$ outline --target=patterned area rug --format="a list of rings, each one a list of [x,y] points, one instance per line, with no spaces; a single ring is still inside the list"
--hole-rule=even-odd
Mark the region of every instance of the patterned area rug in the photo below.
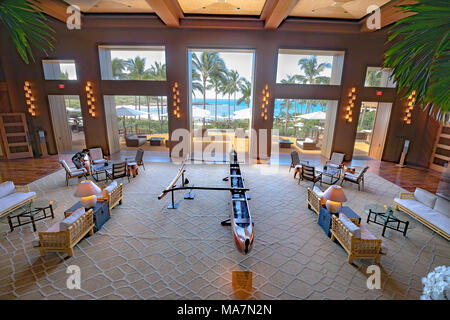
[[[255,239],[252,251],[246,257],[235,250],[230,228],[219,223],[229,216],[229,192],[195,190],[195,200],[183,200],[183,191],[175,194],[180,207],[176,210],[167,210],[170,195],[159,201],[157,197],[173,178],[180,167],[167,163],[147,163],[145,171],[141,168],[138,176],[129,182],[124,178],[124,200],[122,205],[113,209],[111,219],[95,234],[82,240],[74,249],[74,256],[68,259],[65,254],[49,253],[41,259],[39,251],[31,247],[31,241],[38,235],[32,231],[31,225],[20,227],[11,232],[5,219],[0,221],[0,299],[232,299],[237,298],[260,299],[418,299],[422,289],[421,278],[438,265],[450,265],[450,246],[448,241],[420,224],[408,231],[407,238],[397,231],[387,231],[385,237],[381,237],[382,226],[366,223],[367,215],[363,208],[369,204],[392,204],[392,198],[404,190],[372,173],[367,174],[365,191],[358,191],[356,185],[344,184],[348,206],[361,216],[362,221],[375,236],[382,239],[389,252],[381,260],[381,289],[368,290],[366,269],[375,261],[356,259],[353,265],[347,264],[347,255],[342,247],[328,238],[317,223],[317,215],[306,207],[306,190],[312,184],[294,180],[287,166],[241,166],[251,199],[249,203],[255,230]],[[30,188],[38,193],[38,198],[55,200],[57,205],[55,218],[37,222],[37,231],[44,231],[54,223],[62,219],[64,211],[78,201],[73,195],[77,185],[75,180],[71,181],[69,187],[65,186],[64,172],[62,170],[30,184]],[[194,186],[229,186],[221,179],[229,173],[227,165],[188,165],[186,176]],[[249,292],[236,292],[231,284],[233,270],[251,271],[253,275],[253,289]],[[66,272],[68,265],[78,265],[81,269],[81,289],[69,290],[66,285],[68,276]]]

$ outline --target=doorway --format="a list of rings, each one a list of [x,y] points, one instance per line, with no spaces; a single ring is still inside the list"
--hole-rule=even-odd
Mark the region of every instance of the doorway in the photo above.
[[[381,160],[383,153],[386,136],[389,124],[389,121],[392,107],[392,103],[371,102],[363,101],[361,105],[354,147],[353,158],[356,159],[362,159],[371,158]]]
[[[78,95],[48,95],[51,117],[53,125],[53,131],[57,147],[58,153],[71,153],[86,149],[83,115],[82,117],[80,100]]]

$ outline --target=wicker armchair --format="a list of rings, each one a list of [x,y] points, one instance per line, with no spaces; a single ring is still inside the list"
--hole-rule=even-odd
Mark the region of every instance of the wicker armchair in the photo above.
[[[103,200],[108,202],[109,208],[109,214],[111,217],[111,211],[115,206],[120,205],[122,204],[123,196],[123,184],[119,184],[119,185],[109,192],[106,192],[106,197],[102,197],[98,200]]]
[[[334,241],[336,238],[348,254],[348,263],[353,263],[354,258],[371,259],[375,259],[376,263],[380,263],[381,256],[386,254],[382,252],[382,239],[376,239],[364,226],[360,225],[361,233],[361,238],[356,238],[347,228],[336,215],[332,216],[331,240]]]
[[[324,194],[317,194],[314,189],[308,188],[307,191],[307,203],[308,209],[312,209],[318,216],[320,213],[320,207],[325,204],[326,200],[327,199],[321,199],[321,195]],[[315,189],[317,188],[316,186]]]
[[[38,232],[39,239],[39,243],[37,247],[40,251],[41,256],[45,256],[46,252],[66,252],[69,257],[73,256],[73,248],[86,234],[93,235],[94,222],[93,217],[93,210],[91,209],[87,211],[70,226],[64,231],[59,231],[59,223],[57,223],[46,232]]]

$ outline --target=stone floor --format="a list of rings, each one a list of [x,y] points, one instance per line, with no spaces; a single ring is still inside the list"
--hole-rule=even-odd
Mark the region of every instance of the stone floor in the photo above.
[[[306,189],[311,183],[303,182],[299,185],[286,166],[241,166],[252,199],[249,203],[255,226],[255,241],[252,251],[246,256],[236,252],[229,227],[224,227],[219,224],[229,213],[227,192],[215,191],[196,191],[195,200],[182,200],[182,192],[176,195],[180,205],[177,210],[166,210],[170,196],[158,201],[157,196],[176,174],[179,166],[169,163],[148,163],[138,176],[129,183],[124,179],[124,203],[112,211],[112,217],[99,232],[81,241],[75,248],[73,258],[67,258],[65,254],[49,253],[41,259],[38,250],[31,248],[31,241],[36,235],[28,225],[10,232],[5,219],[0,220],[0,299],[226,299],[243,298],[232,288],[231,275],[233,270],[253,271],[253,290],[244,297],[251,299],[418,299],[422,291],[421,278],[438,265],[450,265],[450,242],[416,222],[406,237],[395,231],[388,231],[382,241],[388,248],[388,255],[381,258],[382,290],[369,290],[366,286],[366,270],[373,260],[355,260],[354,265],[347,264],[347,254],[338,244],[331,241],[317,224],[317,215],[306,207]],[[365,223],[364,205],[371,203],[391,204],[393,197],[404,189],[369,172],[366,179],[366,191],[358,192],[355,185],[344,185],[348,205],[362,217],[363,221],[376,237],[381,237],[381,227]],[[39,198],[54,199],[57,205],[55,221],[61,220],[64,211],[78,200],[73,196],[76,186],[76,180],[65,186],[64,172],[61,170],[30,184],[31,189],[37,192]],[[227,165],[187,165],[187,177],[195,186],[228,186],[221,179],[227,175]],[[70,290],[66,288],[67,275],[66,270],[69,265],[78,265],[81,269],[81,290]],[[55,222],[50,219],[37,222],[38,231],[43,231]]]

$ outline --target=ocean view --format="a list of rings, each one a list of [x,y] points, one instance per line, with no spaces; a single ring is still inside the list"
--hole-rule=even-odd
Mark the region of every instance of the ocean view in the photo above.
[[[228,99],[217,99],[217,116],[228,117]],[[215,99],[206,99],[206,108],[214,117],[215,103]],[[283,100],[277,99],[275,102],[275,115],[279,115],[280,111],[285,106],[282,106]],[[194,100],[193,105],[195,107],[203,108],[203,101],[200,97]],[[249,108],[246,103],[242,103],[238,105],[236,101],[235,111],[237,111]],[[314,102],[311,106],[312,112],[322,111],[322,105],[315,105]],[[303,113],[305,113],[306,104],[298,105],[298,111],[303,110]],[[234,106],[234,102],[235,101],[231,100],[231,108],[230,106],[231,113],[233,116]],[[293,112],[294,103],[292,101],[291,106],[290,113],[294,113]],[[326,111],[326,106],[323,110]]]

